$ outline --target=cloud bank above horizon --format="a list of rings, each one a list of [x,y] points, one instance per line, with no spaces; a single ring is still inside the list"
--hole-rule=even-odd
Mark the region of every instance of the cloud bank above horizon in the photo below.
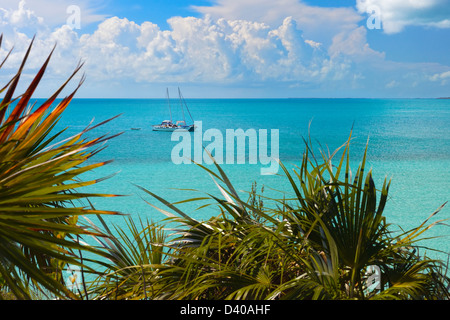
[[[0,51],[0,60],[14,45],[14,50],[4,67],[10,73],[17,68],[34,34],[36,38],[28,66],[30,73],[41,64],[56,43],[56,48],[47,76],[49,82],[67,77],[80,60],[85,61],[84,71],[88,77],[89,86],[83,91],[86,96],[139,96],[138,90],[150,86],[184,85],[198,88],[198,95],[208,87],[227,88],[223,93],[237,92],[244,96],[245,89],[255,95],[290,96],[384,96],[439,95],[448,91],[450,82],[450,66],[432,62],[410,63],[386,59],[386,53],[375,50],[368,44],[368,32],[378,32],[367,29],[367,8],[381,8],[384,33],[394,34],[411,25],[445,29],[450,27],[447,0],[429,0],[426,5],[419,1],[358,0],[354,7],[333,8],[312,6],[297,0],[282,0],[276,3],[266,0],[218,0],[210,7],[194,7],[200,16],[172,16],[167,21],[169,28],[165,30],[152,21],[137,23],[131,18],[104,15],[89,7],[88,2],[80,2],[81,23],[94,25],[91,31],[73,29],[66,23],[68,15],[58,15],[59,20],[37,9],[36,5],[23,0],[14,6],[0,8],[0,26],[4,36],[4,42]],[[54,10],[65,10],[70,4],[63,0]],[[414,5],[405,11],[406,2]],[[42,0],[40,5],[49,5],[47,0]],[[219,94],[217,89],[210,94]]]

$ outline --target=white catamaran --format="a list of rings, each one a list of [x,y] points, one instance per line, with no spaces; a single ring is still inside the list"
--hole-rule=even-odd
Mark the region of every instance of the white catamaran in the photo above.
[[[182,112],[183,116],[183,120],[176,121],[176,123],[173,123],[172,118],[172,114],[171,110],[169,94],[167,88],[167,99],[169,108],[170,120],[164,120],[161,124],[157,125],[152,125],[153,131],[166,131],[170,132],[175,130],[179,130],[194,131],[195,129],[195,124],[188,125],[186,124],[183,105],[185,106],[193,123],[194,121],[179,88],[178,89],[179,97],[180,101],[180,105]]]

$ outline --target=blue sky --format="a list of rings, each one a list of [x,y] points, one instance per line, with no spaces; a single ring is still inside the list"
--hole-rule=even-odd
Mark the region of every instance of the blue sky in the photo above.
[[[186,97],[213,98],[362,97],[373,98],[382,97],[403,98],[450,96],[450,0],[315,0],[170,0],[132,0],[128,1],[108,0],[62,0],[57,2],[49,0],[2,0],[0,7],[0,29],[4,36],[3,46],[0,50],[0,59],[14,45],[14,52],[0,74],[0,81],[4,81],[17,69],[19,61],[32,37],[36,35],[34,50],[26,69],[25,83],[57,42],[57,47],[43,85],[38,94],[46,97],[65,79],[80,60],[85,62],[83,70],[88,79],[78,93],[78,97],[150,98],[164,97],[165,87],[181,86]],[[79,12],[67,10],[73,4]]]

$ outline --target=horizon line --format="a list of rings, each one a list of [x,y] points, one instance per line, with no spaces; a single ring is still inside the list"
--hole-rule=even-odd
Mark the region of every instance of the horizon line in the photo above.
[[[203,100],[212,99],[227,99],[231,100],[235,99],[262,100],[266,100],[270,99],[277,100],[291,100],[314,99],[441,99],[443,100],[450,99],[450,95],[449,97],[442,96],[444,97],[189,97],[184,99],[205,99]],[[159,98],[155,97],[74,97],[73,100],[90,99],[96,99],[103,100],[107,99],[116,100],[156,100],[160,99],[165,100],[168,98],[162,97]],[[36,97],[33,99],[48,99],[48,97]],[[56,98],[59,99],[64,99],[62,98]],[[0,97],[2,99],[4,97]]]

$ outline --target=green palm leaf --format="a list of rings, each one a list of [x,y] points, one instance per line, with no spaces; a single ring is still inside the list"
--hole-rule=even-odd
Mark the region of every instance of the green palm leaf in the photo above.
[[[51,97],[36,108],[28,106],[34,92],[42,78],[51,58],[52,51],[24,93],[18,98],[13,98],[17,86],[32,46],[32,41],[17,73],[3,88],[6,92],[0,104],[0,258],[1,262],[0,277],[6,285],[2,290],[10,290],[18,299],[31,299],[30,284],[38,290],[45,290],[59,297],[77,298],[74,294],[65,287],[60,267],[66,264],[80,264],[79,250],[88,251],[97,255],[106,256],[105,252],[81,243],[78,237],[97,233],[80,226],[76,222],[78,216],[90,214],[116,214],[112,212],[91,209],[81,204],[82,200],[91,197],[113,196],[107,195],[75,192],[80,188],[97,183],[101,179],[90,181],[82,181],[78,179],[81,174],[106,164],[106,162],[86,165],[87,161],[97,152],[95,146],[104,141],[105,136],[87,141],[83,136],[87,129],[68,139],[54,143],[62,132],[53,133],[54,127],[74,96],[79,87],[84,82],[84,76],[72,93],[63,99],[51,110],[59,94],[80,69],[80,64],[64,84]],[[6,61],[8,55],[0,65]]]

